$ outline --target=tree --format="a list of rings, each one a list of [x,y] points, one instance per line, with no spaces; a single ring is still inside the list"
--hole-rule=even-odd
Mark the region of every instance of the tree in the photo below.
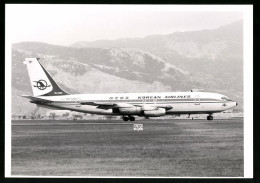
[[[55,119],[56,115],[54,112],[52,113],[50,113],[49,118],[51,118]]]

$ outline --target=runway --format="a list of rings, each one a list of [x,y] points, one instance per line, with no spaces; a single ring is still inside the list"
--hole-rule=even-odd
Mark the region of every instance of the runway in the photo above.
[[[153,120],[140,120],[133,122],[125,122],[117,120],[99,120],[77,121],[39,120],[28,120],[12,121],[12,175],[37,176],[65,176],[108,177],[208,177],[243,177],[243,118],[237,119],[216,119],[212,121],[202,120],[181,119]],[[139,131],[133,131],[134,124],[143,124],[143,130]]]

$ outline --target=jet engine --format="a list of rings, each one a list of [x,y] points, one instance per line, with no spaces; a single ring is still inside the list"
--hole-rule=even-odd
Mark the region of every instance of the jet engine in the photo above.
[[[120,114],[127,115],[137,115],[141,113],[141,107],[134,107],[128,108],[129,107],[125,108],[119,108],[118,110]]]
[[[155,117],[164,116],[166,114],[166,110],[163,108],[159,108],[155,110],[144,111],[144,116],[147,117]]]

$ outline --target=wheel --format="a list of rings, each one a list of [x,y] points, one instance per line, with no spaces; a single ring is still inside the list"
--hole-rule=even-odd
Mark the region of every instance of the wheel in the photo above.
[[[131,116],[130,119],[130,121],[135,121],[135,117]]]
[[[207,116],[207,120],[213,120],[213,116]]]
[[[123,119],[124,121],[128,121],[130,119],[127,117],[123,117]]]

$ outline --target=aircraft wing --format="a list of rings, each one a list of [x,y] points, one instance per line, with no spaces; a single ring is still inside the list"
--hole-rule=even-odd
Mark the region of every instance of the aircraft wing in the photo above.
[[[97,108],[101,109],[105,109],[106,110],[114,108],[113,106],[109,105],[98,105]]]
[[[160,104],[159,103],[156,107],[147,105],[145,104],[137,104],[121,103],[114,103],[111,101],[110,103],[100,102],[81,102],[81,105],[90,105],[97,106],[97,108],[102,109],[109,110],[107,109],[123,108],[140,107],[142,107],[142,110],[154,110],[156,108],[165,108],[167,110],[174,108],[170,105]]]
[[[102,109],[106,109],[121,108],[126,108],[132,107],[136,106],[131,104],[125,103],[116,103],[110,102],[112,103],[98,102],[81,102],[81,105],[90,105],[97,106],[97,108]]]
[[[97,106],[101,105],[108,106],[113,106],[114,104],[115,103],[111,103],[97,102],[86,102],[82,101],[81,104],[82,105],[90,105]]]

